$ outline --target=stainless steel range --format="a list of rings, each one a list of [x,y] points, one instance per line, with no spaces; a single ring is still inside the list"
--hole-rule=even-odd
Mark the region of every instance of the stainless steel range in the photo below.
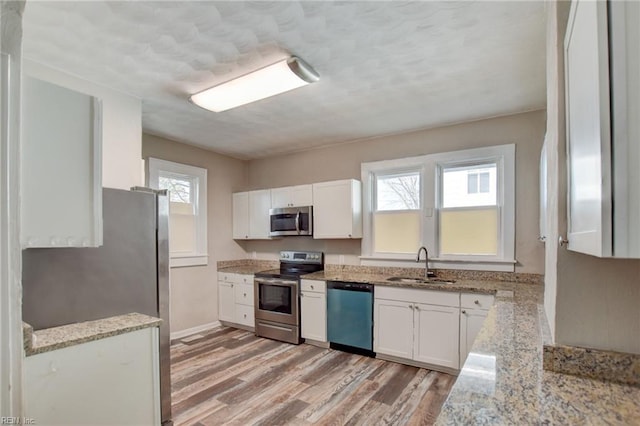
[[[256,273],[254,281],[255,313],[255,335],[296,344],[301,343],[300,330],[300,276],[306,274],[323,270],[324,262],[323,252],[307,252],[281,251],[280,256],[280,268]]]

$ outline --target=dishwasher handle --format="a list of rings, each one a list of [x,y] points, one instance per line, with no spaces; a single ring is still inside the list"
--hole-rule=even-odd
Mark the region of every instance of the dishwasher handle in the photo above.
[[[337,281],[328,281],[327,284],[328,289],[340,290],[373,293],[374,286],[372,284],[362,283],[349,282]]]

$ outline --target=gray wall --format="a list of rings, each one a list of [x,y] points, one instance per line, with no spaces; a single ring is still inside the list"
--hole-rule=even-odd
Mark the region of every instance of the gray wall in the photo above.
[[[538,215],[539,195],[539,158],[545,130],[545,111],[536,111],[384,137],[375,138],[269,158],[249,161],[249,190],[350,178],[361,179],[361,162],[366,162],[510,143],[516,143],[516,246],[517,272],[544,273],[544,256],[543,245],[537,241],[539,234]],[[290,238],[277,241],[242,242],[250,256],[255,255],[262,258],[276,258],[278,250],[303,248],[326,251],[328,263],[339,263],[339,256],[344,254],[344,263],[359,265],[360,241],[317,241],[309,238],[295,239]]]
[[[245,251],[232,238],[232,220],[231,193],[245,189],[247,182],[247,162],[152,135],[142,134],[142,158],[152,157],[197,166],[207,169],[208,254],[209,258],[207,266],[172,268],[170,272],[171,288],[171,328],[173,333],[211,323],[218,320],[217,274],[216,262],[220,260],[240,259],[245,257]]]

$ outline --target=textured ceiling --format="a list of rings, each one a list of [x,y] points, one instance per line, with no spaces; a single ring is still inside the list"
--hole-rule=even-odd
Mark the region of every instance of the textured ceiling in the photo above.
[[[257,158],[311,147],[545,107],[545,18],[543,2],[355,2],[351,1],[201,2],[125,2],[103,1],[79,2],[27,1],[24,18],[23,56],[142,98],[142,124],[145,131],[241,158]],[[292,54],[301,57],[315,68],[321,78],[318,83],[222,113],[207,112],[187,102],[189,95]]]

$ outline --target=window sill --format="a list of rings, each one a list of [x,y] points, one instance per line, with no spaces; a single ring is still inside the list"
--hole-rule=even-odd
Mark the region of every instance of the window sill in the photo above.
[[[170,256],[169,268],[173,268],[187,267],[194,266],[204,266],[208,265],[208,254],[202,255],[176,256]]]
[[[483,271],[508,272],[515,272],[516,260],[461,260],[437,258],[431,258],[429,261],[429,268],[438,269],[472,270]],[[363,266],[396,267],[409,268],[424,268],[424,260],[420,260],[420,262],[416,262],[414,256],[390,256],[386,257],[382,256],[360,256],[361,264]]]

